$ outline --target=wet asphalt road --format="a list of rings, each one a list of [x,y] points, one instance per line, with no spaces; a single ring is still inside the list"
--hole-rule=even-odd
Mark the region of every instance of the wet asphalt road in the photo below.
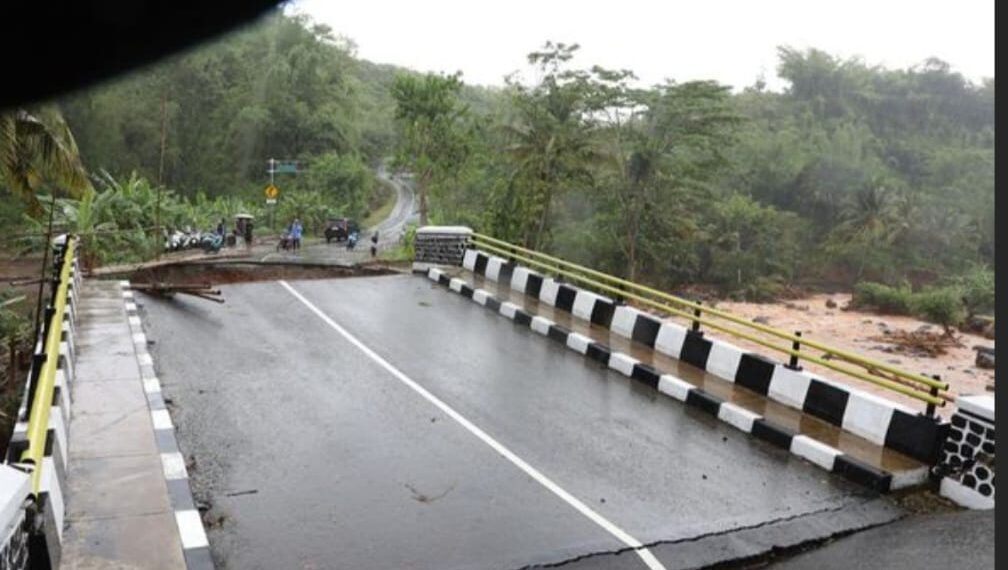
[[[383,165],[377,169],[376,175],[394,188],[396,193],[396,202],[386,218],[373,227],[363,229],[357,247],[352,251],[346,249],[346,242],[338,242],[326,243],[323,238],[317,242],[307,243],[297,252],[291,251],[275,250],[275,243],[261,249],[260,261],[279,260],[351,264],[363,262],[372,259],[370,252],[370,238],[376,230],[379,235],[378,252],[393,250],[400,246],[407,224],[418,222],[418,215],[416,210],[417,200],[410,181],[403,177],[389,172]]]
[[[190,471],[196,498],[211,504],[211,548],[220,568],[513,568],[574,560],[574,568],[646,568],[642,558],[626,550],[626,544],[520,469],[337,332],[277,282],[223,286],[224,306],[186,297],[164,302],[138,294],[157,369],[172,411],[183,453],[196,459]],[[616,527],[648,546],[666,568],[696,567],[758,548],[888,521],[901,514],[888,503],[813,466],[609,371],[418,276],[291,282],[296,291],[365,346]]]
[[[801,570],[811,568],[819,570],[858,570],[862,569],[911,570],[933,569],[952,570],[987,570],[995,568],[995,511],[963,511],[910,518],[843,538],[819,550],[799,555],[772,566],[773,570]]]
[[[412,188],[411,183],[401,177],[391,174],[382,166],[377,171],[377,176],[391,185],[396,191],[396,202],[387,218],[368,231],[379,231],[379,244],[383,246],[392,245],[398,245],[400,236],[404,231],[407,224],[418,220],[416,198]]]

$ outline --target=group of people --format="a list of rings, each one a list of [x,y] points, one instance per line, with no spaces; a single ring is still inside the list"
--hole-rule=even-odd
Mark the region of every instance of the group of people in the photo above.
[[[300,249],[302,239],[304,230],[302,222],[297,218],[287,227],[283,240],[289,240],[290,249],[296,251]],[[371,257],[377,256],[377,248],[379,236],[377,229],[370,238],[371,244]],[[347,249],[352,249],[356,243],[356,231],[352,235],[348,236],[347,245]]]
[[[228,243],[233,245],[238,235],[242,237],[247,247],[251,247],[252,242],[253,224],[252,219],[249,218],[236,221],[235,227],[232,231],[234,238]],[[215,232],[220,238],[223,243],[227,238],[225,221],[222,217],[217,226]]]

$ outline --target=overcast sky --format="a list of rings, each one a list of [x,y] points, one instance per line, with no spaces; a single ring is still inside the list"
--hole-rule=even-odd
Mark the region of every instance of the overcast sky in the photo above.
[[[843,57],[860,56],[868,63],[904,68],[934,56],[949,62],[955,69],[974,81],[994,75],[994,0],[604,0],[509,0],[490,2],[475,0],[367,0],[352,2],[333,0],[296,0],[287,9],[306,13],[356,42],[358,56],[377,62],[395,64],[421,71],[461,72],[468,83],[503,85],[503,76],[515,70],[527,70],[525,55],[549,40],[581,44],[577,64],[632,69],[646,86],[671,78],[676,80],[713,79],[739,88],[751,85],[762,71],[771,89],[781,87],[775,72],[777,46],[815,47]]]

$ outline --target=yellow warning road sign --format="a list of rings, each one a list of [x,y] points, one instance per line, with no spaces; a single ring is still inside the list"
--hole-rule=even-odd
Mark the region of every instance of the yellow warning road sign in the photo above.
[[[278,196],[279,192],[278,188],[272,184],[271,184],[265,188],[265,194],[266,198],[270,199],[274,199]]]

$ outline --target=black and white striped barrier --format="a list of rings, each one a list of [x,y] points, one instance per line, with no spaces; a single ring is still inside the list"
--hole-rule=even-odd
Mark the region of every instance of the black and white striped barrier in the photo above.
[[[175,428],[163,397],[161,387],[155,371],[153,360],[147,348],[148,344],[129,281],[121,281],[122,293],[138,365],[159,452],[170,504],[175,516],[186,566],[190,570],[212,570],[214,566],[201,516],[192,495],[186,463],[177,443]]]
[[[688,405],[704,411],[742,431],[789,451],[827,470],[875,490],[887,491],[919,484],[927,477],[927,469],[895,474],[875,467],[848,455],[833,447],[774,423],[733,403],[725,401],[673,375],[664,373],[626,354],[618,352],[579,333],[570,331],[546,318],[530,314],[511,302],[502,302],[485,290],[475,288],[463,279],[449,277],[442,269],[430,268],[426,274],[428,278],[499,314],[634,380],[645,384]],[[585,302],[580,304],[583,314],[595,314],[595,307]],[[524,271],[515,270],[517,279],[526,281]],[[593,294],[584,292],[605,302],[612,302]],[[572,307],[578,302],[575,293]]]
[[[977,395],[973,396],[960,396],[957,400],[957,409],[952,418],[949,436],[944,445],[942,461],[939,468],[946,474],[941,481],[940,494],[963,506],[973,509],[993,509],[995,505],[995,401],[992,395]]]
[[[815,416],[876,444],[890,448],[931,465],[937,464],[941,446],[948,429],[948,423],[924,415],[898,403],[801,371],[793,370],[783,364],[733,345],[614,301],[610,298],[553,279],[504,259],[473,249],[468,249],[462,263],[463,267],[492,281],[508,284],[515,290],[672,357],[683,361],[725,380],[738,384],[785,405]]]
[[[29,381],[25,385],[17,418],[4,462],[0,467],[0,527],[4,542],[0,544],[0,569],[29,567],[28,550],[30,545],[46,551],[51,567],[57,568],[61,557],[66,503],[71,393],[74,385],[75,339],[77,306],[79,301],[80,281],[79,258],[75,256],[72,261],[55,376],[53,394],[42,464],[34,467],[21,462],[22,454],[28,446]],[[31,508],[37,513],[32,516],[26,509],[31,506],[31,473],[36,468],[41,469],[38,503]],[[36,354],[41,354],[44,340],[40,339],[36,346]],[[43,567],[34,561],[31,567]]]

